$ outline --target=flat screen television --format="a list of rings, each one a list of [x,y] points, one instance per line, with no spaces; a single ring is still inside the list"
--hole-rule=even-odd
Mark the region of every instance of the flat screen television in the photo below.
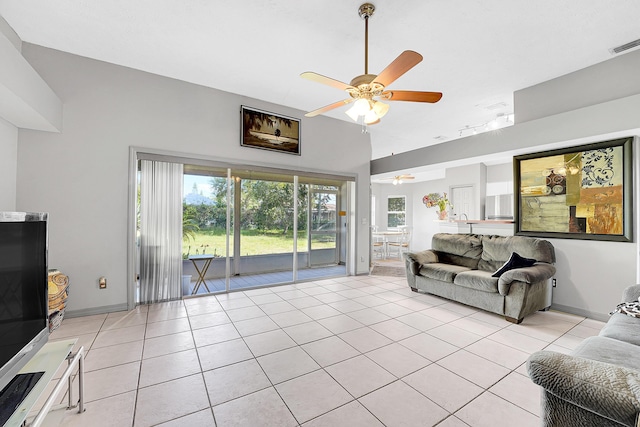
[[[49,336],[48,319],[48,213],[0,212],[0,390],[2,390],[47,341]]]

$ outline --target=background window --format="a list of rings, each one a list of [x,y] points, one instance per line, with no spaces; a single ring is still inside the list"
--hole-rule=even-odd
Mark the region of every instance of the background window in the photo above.
[[[405,196],[389,196],[388,199],[387,214],[388,212],[387,227],[390,228],[397,227],[406,225],[406,215],[405,200]]]

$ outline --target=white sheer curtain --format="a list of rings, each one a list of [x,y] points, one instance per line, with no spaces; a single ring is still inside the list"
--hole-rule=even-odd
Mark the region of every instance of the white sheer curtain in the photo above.
[[[179,164],[145,160],[141,160],[140,197],[140,288],[139,303],[143,304],[182,298],[182,209],[183,164]]]

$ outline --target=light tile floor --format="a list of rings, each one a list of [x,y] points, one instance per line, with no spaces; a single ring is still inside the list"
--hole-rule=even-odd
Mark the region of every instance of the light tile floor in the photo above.
[[[498,316],[432,296],[410,292],[403,277],[351,276],[138,307],[135,311],[66,319],[50,339],[77,337],[86,350],[86,413],[66,412],[62,426],[302,426],[306,427],[373,426],[539,426],[539,389],[528,379],[524,363],[532,352],[546,348],[566,353],[587,336],[596,335],[604,323],[554,311],[535,313],[516,326]]]

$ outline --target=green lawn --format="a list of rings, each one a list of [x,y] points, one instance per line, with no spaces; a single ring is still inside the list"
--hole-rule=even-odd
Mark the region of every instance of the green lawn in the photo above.
[[[291,232],[284,236],[281,231],[265,232],[259,232],[255,230],[246,230],[241,233],[241,256],[268,254],[283,253],[291,253],[293,250],[293,237]],[[203,254],[204,253],[225,256],[226,241],[225,230],[219,229],[204,229],[195,233],[195,238],[183,242],[183,258],[187,255]],[[316,236],[319,238],[314,238],[313,249],[327,248],[335,248],[335,242],[331,241],[322,241],[321,236]],[[299,233],[298,240],[298,252],[306,252],[307,246],[307,239],[306,234]],[[230,240],[230,252],[233,253],[233,239]]]

